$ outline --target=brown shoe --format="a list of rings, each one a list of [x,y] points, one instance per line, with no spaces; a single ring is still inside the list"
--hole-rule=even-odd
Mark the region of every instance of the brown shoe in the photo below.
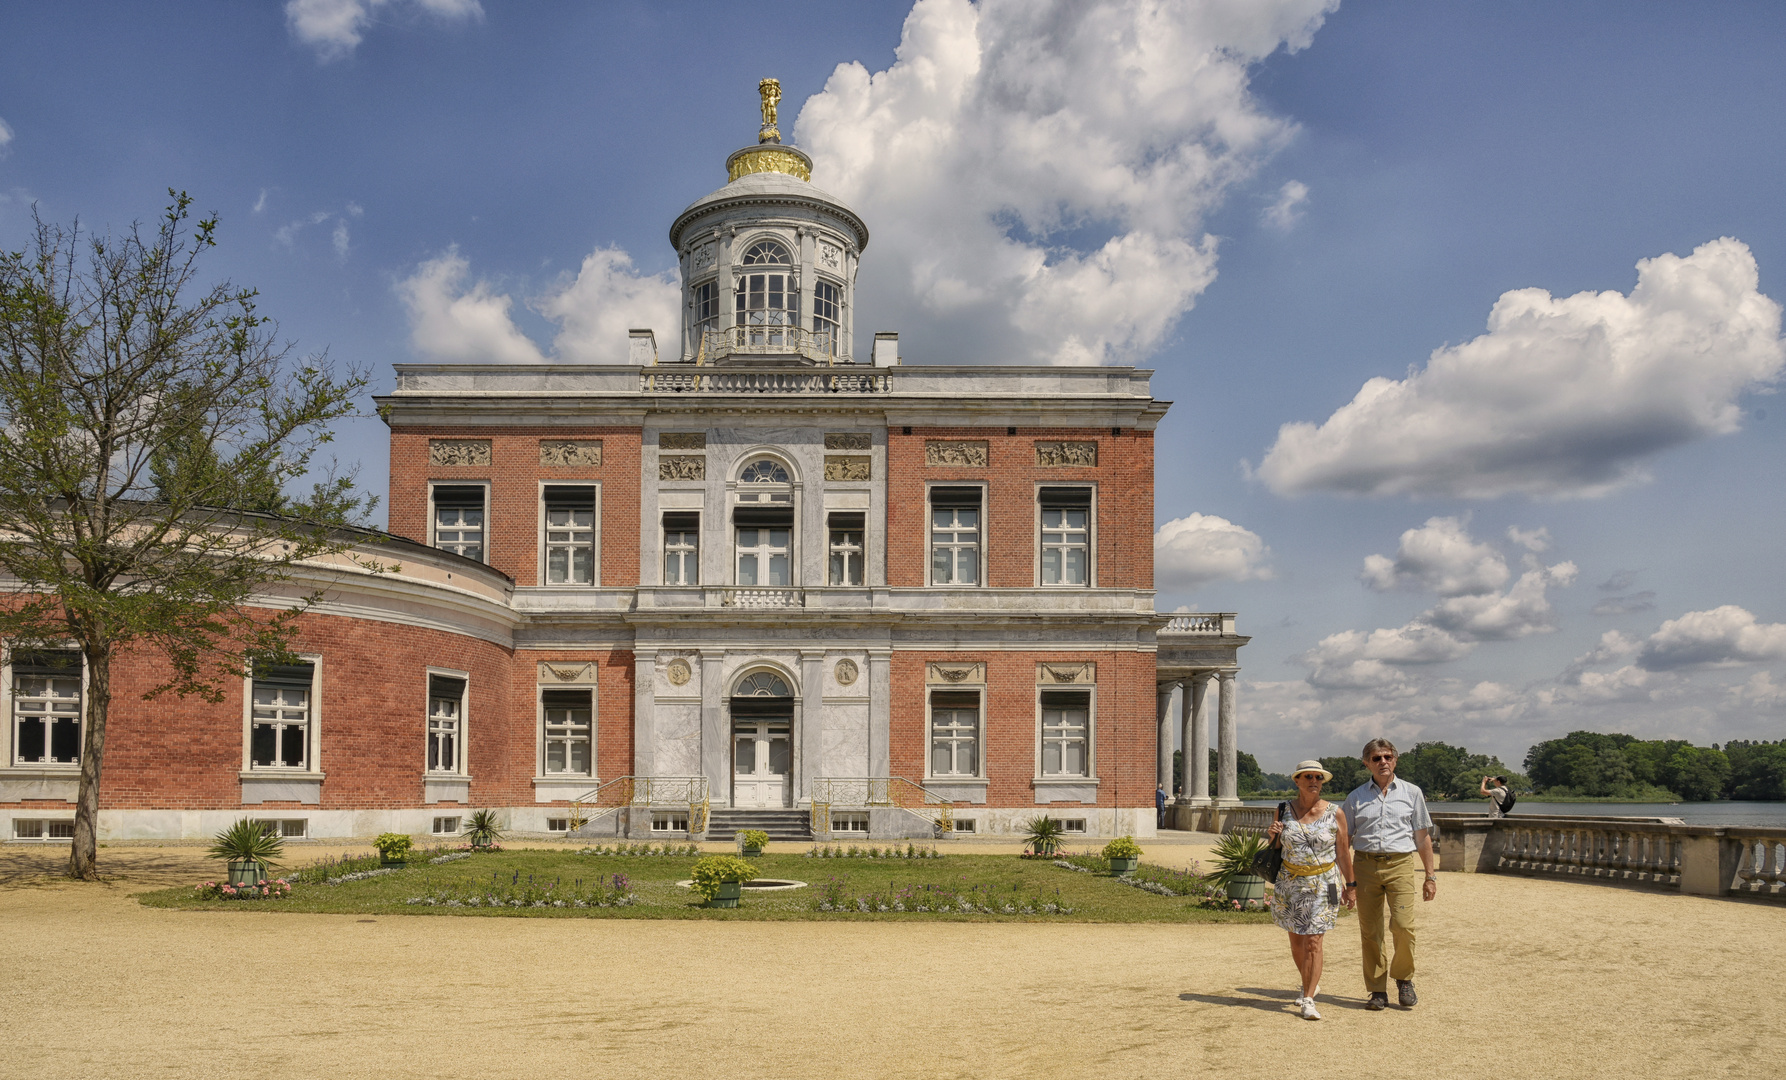
[[[1412,1008],[1417,1005],[1418,1000],[1414,985],[1411,980],[1397,980],[1399,1004],[1405,1008]]]

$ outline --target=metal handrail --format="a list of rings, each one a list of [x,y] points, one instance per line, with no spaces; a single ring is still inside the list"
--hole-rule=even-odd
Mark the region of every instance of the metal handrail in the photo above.
[[[890,807],[904,810],[929,822],[945,832],[953,830],[953,803],[949,798],[901,776],[856,778],[815,778],[812,783],[813,821],[816,832],[821,824],[824,831],[829,832],[828,814],[833,806],[862,807]],[[821,821],[818,816],[821,804],[827,817]]]
[[[840,358],[835,351],[836,341],[832,332],[810,330],[794,325],[736,325],[702,331],[701,342],[695,358],[696,365],[708,364],[721,357],[734,354],[757,356],[798,356],[823,364],[850,363],[847,357]]]

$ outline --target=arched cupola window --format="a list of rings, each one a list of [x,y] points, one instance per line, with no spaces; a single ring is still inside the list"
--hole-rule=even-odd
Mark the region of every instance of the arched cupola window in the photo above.
[[[797,301],[792,290],[791,259],[787,248],[771,239],[753,242],[745,252],[740,264],[748,270],[739,277],[735,303],[736,325],[745,328],[744,344],[748,346],[781,346],[790,344],[788,329],[798,325]]]
[[[740,483],[764,483],[785,484],[790,483],[790,476],[786,468],[779,462],[771,458],[760,458],[748,463],[740,473],[739,478]]]

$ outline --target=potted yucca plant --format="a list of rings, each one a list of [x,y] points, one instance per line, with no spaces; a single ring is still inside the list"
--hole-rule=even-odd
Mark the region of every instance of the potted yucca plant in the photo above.
[[[1036,857],[1053,857],[1058,851],[1063,841],[1064,825],[1061,821],[1050,816],[1045,815],[1028,820],[1026,827],[1028,831],[1025,837],[1025,843]]]
[[[1269,845],[1263,834],[1254,832],[1234,832],[1223,835],[1213,847],[1213,870],[1208,879],[1212,885],[1222,888],[1230,899],[1240,901],[1259,900],[1264,897],[1265,879],[1254,872],[1252,863],[1255,857]]]
[[[499,830],[497,813],[492,808],[473,811],[469,818],[462,834],[474,851],[490,850],[502,839],[502,834]]]
[[[209,856],[227,862],[228,882],[231,886],[254,885],[266,878],[268,869],[279,865],[278,860],[283,852],[283,841],[262,823],[245,817],[215,836],[209,850]]]

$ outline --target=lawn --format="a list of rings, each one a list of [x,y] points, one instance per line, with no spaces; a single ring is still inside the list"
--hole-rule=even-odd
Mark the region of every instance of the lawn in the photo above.
[[[762,877],[806,882],[807,887],[776,892],[747,889],[737,909],[706,908],[681,882],[689,879],[695,856],[535,849],[522,848],[431,862],[445,851],[420,853],[406,867],[344,881],[338,879],[378,868],[377,856],[288,868],[282,874],[294,883],[289,897],[275,900],[204,900],[190,887],[138,894],[145,906],[183,909],[337,913],[651,919],[1164,923],[1269,923],[1269,913],[1212,910],[1167,889],[1148,891],[1110,875],[1095,856],[1070,858],[1081,870],[1068,870],[1049,861],[1006,855],[946,855],[930,858],[811,857],[797,854],[768,854],[752,859]],[[1184,875],[1143,863],[1135,881],[1164,881],[1182,889]]]

